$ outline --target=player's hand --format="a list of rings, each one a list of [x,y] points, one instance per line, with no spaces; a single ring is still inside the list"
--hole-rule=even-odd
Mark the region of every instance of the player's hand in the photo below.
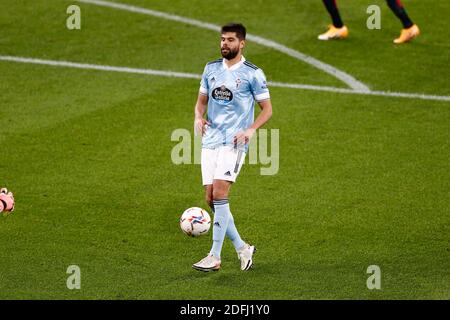
[[[234,145],[237,146],[248,144],[255,132],[255,129],[249,128],[249,129],[237,133],[234,137]]]
[[[194,127],[195,135],[201,134],[203,136],[206,131],[206,125],[210,125],[210,122],[203,118],[196,118],[194,123]]]
[[[0,191],[0,200],[1,204],[0,208],[3,208],[3,211],[7,212],[11,212],[14,211],[15,202],[14,199],[13,193],[8,191],[6,188],[1,188]]]

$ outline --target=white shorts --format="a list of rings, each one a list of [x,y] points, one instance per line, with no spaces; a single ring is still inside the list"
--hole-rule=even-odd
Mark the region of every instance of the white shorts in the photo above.
[[[213,149],[202,148],[201,157],[201,168],[203,185],[211,185],[215,179],[235,182],[237,177],[244,162],[246,153],[231,146],[227,145],[228,146],[223,146]]]

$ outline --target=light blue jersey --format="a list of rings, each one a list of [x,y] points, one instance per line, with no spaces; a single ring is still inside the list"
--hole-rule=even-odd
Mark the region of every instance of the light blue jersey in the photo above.
[[[206,65],[202,77],[200,88],[200,94],[209,96],[208,102],[207,119],[211,124],[207,128],[202,140],[202,147],[211,149],[224,145],[234,145],[234,134],[247,129],[254,123],[254,109],[255,101],[260,102],[270,98],[265,76],[262,70],[249,62],[242,57],[241,61],[230,68],[226,65],[224,59],[219,59],[211,62]]]

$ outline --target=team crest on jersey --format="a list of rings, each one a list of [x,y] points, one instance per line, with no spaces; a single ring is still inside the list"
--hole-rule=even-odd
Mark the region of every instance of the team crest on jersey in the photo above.
[[[212,98],[216,101],[221,104],[226,104],[230,103],[233,99],[233,93],[227,88],[223,85],[222,86],[215,88],[212,92]]]
[[[237,78],[235,82],[236,82],[236,89],[238,89],[241,83],[241,79],[239,78]]]

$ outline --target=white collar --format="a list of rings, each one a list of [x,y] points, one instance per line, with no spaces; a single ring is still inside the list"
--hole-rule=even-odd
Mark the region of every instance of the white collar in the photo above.
[[[228,67],[225,61],[225,58],[223,58],[222,63],[225,70],[233,71],[240,67],[243,63],[246,60],[244,56],[241,56],[241,60],[237,63],[233,65],[230,67]]]

